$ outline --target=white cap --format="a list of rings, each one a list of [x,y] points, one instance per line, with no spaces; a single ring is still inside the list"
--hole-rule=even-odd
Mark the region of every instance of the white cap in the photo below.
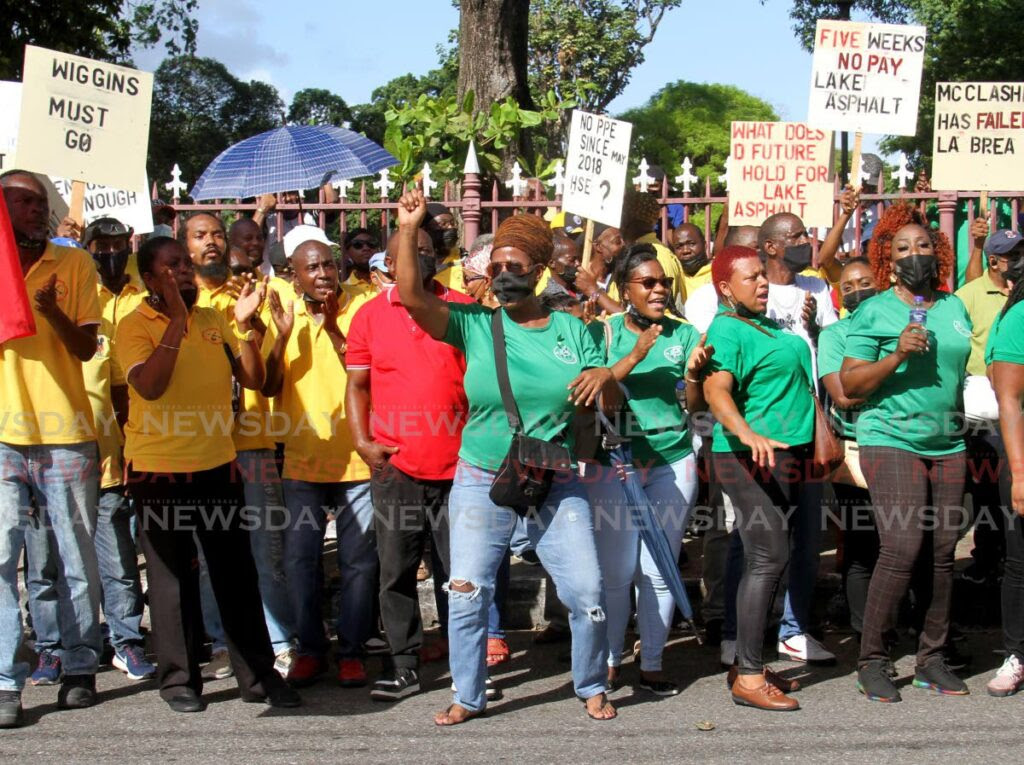
[[[337,245],[329,239],[323,230],[318,227],[310,225],[298,225],[286,233],[283,240],[283,246],[286,257],[291,258],[295,250],[302,244],[309,241],[314,241],[322,243],[329,246]]]
[[[382,271],[386,271],[385,261],[386,253],[385,251],[380,251],[371,256],[368,266],[371,271],[375,268]]]

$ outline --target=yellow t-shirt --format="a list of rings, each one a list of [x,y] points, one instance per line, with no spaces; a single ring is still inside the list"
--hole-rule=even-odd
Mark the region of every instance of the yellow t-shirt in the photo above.
[[[100,488],[109,488],[123,485],[123,467],[122,452],[124,440],[114,412],[111,394],[111,387],[126,385],[126,381],[112,349],[117,325],[144,300],[145,294],[136,279],[130,279],[119,294],[115,295],[100,283],[97,288],[98,299],[102,314],[97,340],[97,352],[90,361],[83,363],[83,376],[95,423],[100,462]]]
[[[966,370],[969,375],[982,376],[986,375],[985,349],[993,323],[1006,304],[1007,298],[992,281],[990,275],[986,272],[959,288],[954,294],[964,303],[972,323],[971,350]]]
[[[35,308],[34,294],[56,274],[57,304],[74,324],[81,326],[101,323],[101,313],[97,295],[97,273],[91,256],[85,250],[57,246],[49,242],[39,260],[25,274],[25,284],[36,325],[36,335],[7,341],[0,346],[0,442],[18,446],[78,444],[96,440],[92,412],[85,386],[81,361],[68,351],[50,324]]]
[[[129,384],[129,419],[125,431],[125,458],[135,471],[166,473],[186,473],[211,469],[232,461],[236,454],[232,439],[234,420],[232,409],[232,368],[228,353],[236,358],[240,356],[239,342],[220,311],[206,307],[194,307],[190,314],[169,384],[161,397],[153,401],[144,400]],[[145,363],[158,346],[170,320],[144,302],[118,325],[115,338],[115,356],[127,380],[135,367]]]
[[[339,286],[344,294],[348,295],[350,299],[369,295],[371,298],[377,294],[376,289],[372,283],[362,281],[353,270],[349,275]],[[296,286],[295,291],[301,303],[301,293]]]
[[[684,286],[684,292],[687,296],[691,295],[699,288],[712,281],[711,268],[710,262],[703,266],[692,276],[687,275],[683,270],[682,275]]]
[[[214,289],[210,289],[204,286],[199,286],[195,305],[198,307],[211,307],[216,309],[221,312],[225,319],[230,322],[233,316],[233,308],[235,299],[231,291],[228,290],[228,281]]]
[[[447,288],[465,293],[466,291],[464,280],[463,268],[461,264],[461,253],[456,249],[455,254],[451,255],[439,264],[435,280]]]
[[[327,333],[313,315],[309,314],[302,298],[296,298],[294,324],[283,358],[283,382],[281,391],[276,397],[274,422],[284,433],[282,437],[285,445],[283,478],[320,483],[328,483],[369,480],[370,469],[356,453],[345,413],[346,370]],[[370,298],[363,296],[350,299],[341,308],[337,321],[341,334],[347,334],[355,312]],[[276,337],[276,326],[270,326],[264,341],[264,356],[268,355]]]

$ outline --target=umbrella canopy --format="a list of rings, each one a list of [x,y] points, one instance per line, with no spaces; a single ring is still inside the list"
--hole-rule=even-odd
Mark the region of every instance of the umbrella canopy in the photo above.
[[[316,188],[331,179],[343,179],[370,175],[399,162],[376,143],[353,131],[333,126],[284,126],[244,140],[226,149],[211,162],[191,191],[191,197],[197,201],[221,198],[246,198],[262,194]]]

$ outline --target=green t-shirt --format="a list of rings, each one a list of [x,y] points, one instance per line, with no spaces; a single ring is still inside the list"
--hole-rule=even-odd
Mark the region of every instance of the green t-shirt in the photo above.
[[[810,388],[812,378],[810,349],[802,338],[763,316],[749,316],[764,332],[741,320],[719,313],[708,328],[706,343],[715,349],[710,364],[711,371],[728,371],[734,376],[732,397],[740,413],[752,429],[760,435],[780,441],[794,447],[813,442],[814,433],[814,411]],[[750,449],[717,421],[713,431],[712,452],[742,452]]]
[[[1004,316],[997,316],[990,331],[985,351],[985,361],[986,365],[997,361],[1024,365],[1024,303],[1016,303]]]
[[[623,381],[629,393],[628,410],[619,428],[622,435],[630,437],[633,458],[638,465],[647,466],[670,464],[682,459],[692,452],[692,439],[687,421],[683,416],[675,395],[676,383],[683,379],[690,354],[699,342],[700,334],[688,323],[667,317],[661,321],[662,332],[646,356]],[[611,366],[629,354],[635,346],[638,336],[624,325],[625,314],[619,313],[608,319],[607,324],[611,330],[611,341],[605,364]],[[593,322],[589,327],[602,352],[606,344],[604,322]]]
[[[849,314],[841,320],[822,329],[818,339],[818,375],[821,380],[831,374],[840,372],[845,354],[845,348],[853,314]],[[831,420],[839,435],[845,438],[855,438],[855,410],[845,410],[833,405],[830,412]]]
[[[564,442],[572,451],[571,421],[576,408],[569,400],[568,384],[586,368],[604,366],[602,353],[582,322],[566,313],[553,312],[546,327],[534,329],[520,327],[502,311],[511,387],[522,419],[525,434],[539,439]],[[509,449],[512,433],[501,399],[496,372],[490,310],[479,305],[449,303],[449,325],[444,341],[464,352],[467,364],[464,383],[469,405],[468,421],[463,431],[460,458],[477,467],[487,470],[498,470]]]
[[[929,350],[924,354],[911,356],[870,395],[857,420],[857,441],[860,446],[882,446],[902,449],[926,456],[940,456],[965,450],[962,425],[964,377],[971,348],[971,321],[961,300],[953,295],[937,292],[935,304],[928,310],[927,323]],[[899,336],[908,324],[910,307],[890,289],[864,302],[855,313],[847,336],[846,357],[875,362],[896,351]]]

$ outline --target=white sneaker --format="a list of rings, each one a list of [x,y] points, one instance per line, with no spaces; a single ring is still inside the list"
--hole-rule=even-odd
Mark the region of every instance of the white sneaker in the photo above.
[[[793,661],[800,662],[830,664],[836,661],[835,655],[826,649],[824,645],[812,636],[805,633],[778,642],[777,648],[780,658],[785,658]]]
[[[1024,668],[1016,655],[1010,654],[1005,660],[994,678],[987,685],[987,691],[989,695],[997,697],[1005,697],[1015,694],[1024,683]]]
[[[736,640],[732,640],[722,639],[720,646],[720,663],[725,667],[730,667],[735,663],[736,657]]]
[[[297,652],[293,647],[277,653],[275,657],[274,668],[282,677],[286,677],[297,656]]]

